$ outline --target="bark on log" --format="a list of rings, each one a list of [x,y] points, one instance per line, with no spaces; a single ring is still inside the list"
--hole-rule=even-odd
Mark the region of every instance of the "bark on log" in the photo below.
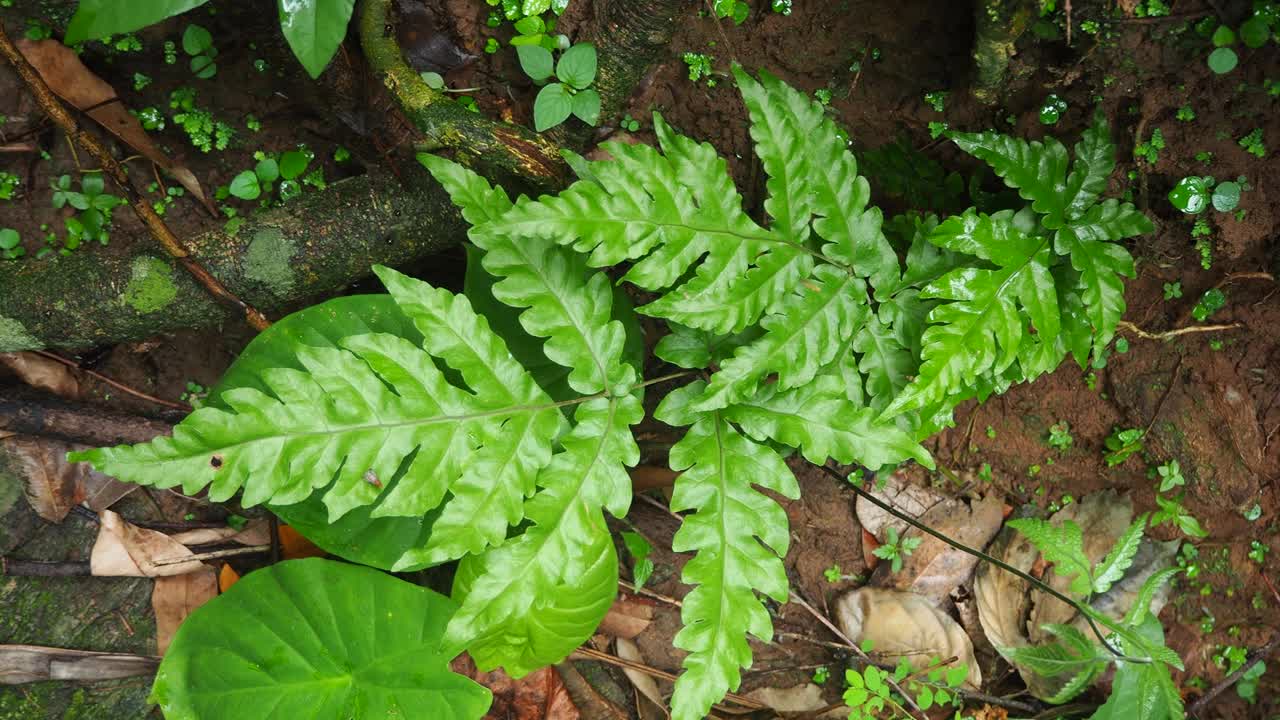
[[[171,432],[172,424],[181,420],[183,415],[179,413],[166,413],[172,422],[105,410],[88,405],[69,402],[48,394],[35,391],[25,387],[0,387],[0,432],[60,439],[68,442],[99,446],[142,443]]]
[[[388,174],[375,173],[334,183],[323,192],[306,195],[285,206],[248,219],[234,235],[218,229],[187,240],[193,257],[231,290],[253,306],[270,312],[322,293],[332,292],[368,275],[372,264],[403,264],[428,255],[465,238],[465,224],[440,187],[422,171],[411,170],[404,185]],[[210,297],[159,248],[140,240],[129,255],[109,256],[92,252],[0,264],[0,352],[56,347],[73,349],[141,339],[175,329],[209,327],[225,322],[241,322],[239,315]]]

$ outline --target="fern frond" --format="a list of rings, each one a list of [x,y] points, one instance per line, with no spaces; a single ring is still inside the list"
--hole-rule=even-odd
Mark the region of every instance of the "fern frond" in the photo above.
[[[484,647],[487,666],[505,665],[512,674],[559,661],[592,633],[608,606],[596,614],[597,605],[585,600],[573,614],[580,622],[569,635],[561,624],[558,636],[506,634],[506,627],[536,627],[539,609],[554,602],[556,588],[577,583],[600,559],[599,536],[608,534],[601,509],[621,518],[630,504],[631,484],[625,467],[637,464],[639,453],[629,427],[643,419],[643,407],[633,395],[591,399],[575,407],[573,430],[561,440],[562,448],[536,476],[542,490],[526,503],[525,515],[532,524],[521,535],[476,557],[479,566],[464,597],[457,598],[462,604],[445,631],[445,644],[459,650],[475,644]],[[616,582],[609,590],[610,598],[616,590]]]
[[[875,410],[850,402],[840,377],[825,373],[803,387],[784,391],[772,386],[763,388],[755,395],[727,409],[724,416],[741,426],[747,434],[758,440],[772,440],[800,450],[806,459],[820,466],[832,458],[843,464],[857,464],[875,468],[912,459],[932,469],[933,462],[927,451],[918,444],[912,434],[903,431],[892,422],[879,419]]]
[[[1089,595],[1093,584],[1091,564],[1084,551],[1082,530],[1074,521],[1067,520],[1058,525],[1042,520],[1031,518],[1009,520],[1008,525],[1023,534],[1041,553],[1046,561],[1054,564],[1053,573],[1064,578],[1071,578],[1070,592],[1083,597]]]
[[[852,347],[859,355],[858,369],[866,379],[865,386],[871,408],[880,410],[890,403],[909,383],[917,368],[916,358],[908,348],[904,347],[893,331],[892,322],[884,322],[875,314],[871,314],[867,321],[854,337]]]
[[[704,396],[694,405],[697,410],[705,411],[723,408],[755,393],[760,381],[769,375],[776,374],[778,388],[785,390],[809,383],[825,365],[831,363],[864,321],[869,311],[865,303],[866,292],[864,283],[830,266],[816,268],[813,279],[804,281],[782,303],[775,314],[768,315],[760,321],[765,334],[757,340],[738,349],[733,356],[721,363],[721,369],[712,375]]]
[[[227,408],[199,408],[174,429],[174,434],[142,445],[89,450],[72,456],[124,480],[159,487],[181,486],[190,495],[208,487],[211,501],[223,501],[242,488],[244,505],[296,503],[332,482],[323,499],[333,521],[358,506],[379,501],[376,516],[419,516],[440,504],[455,483],[494,459],[519,453],[522,462],[510,466],[502,492],[515,493],[504,506],[518,508],[524,493],[532,490],[534,473],[550,458],[551,443],[564,422],[558,410],[464,299],[381,267],[378,271],[400,308],[423,334],[423,348],[391,335],[373,334],[345,338],[341,349],[300,347],[296,357],[304,369],[265,369],[260,376],[270,394],[249,387],[229,390],[221,396]],[[435,357],[460,374],[471,393],[451,385],[433,361]],[[528,423],[530,432],[514,432]]]
[[[769,612],[755,595],[758,591],[784,603],[788,596],[788,581],[780,555],[785,555],[789,544],[787,515],[777,503],[751,486],[756,485],[792,499],[799,497],[799,488],[790,470],[776,452],[741,435],[719,412],[697,413],[690,403],[702,389],[699,382],[668,394],[654,415],[670,425],[693,425],[670,452],[671,468],[682,472],[675,485],[670,507],[675,511],[692,510],[673,539],[672,547],[676,552],[696,551],[696,556],[685,565],[681,581],[697,586],[683,600],[682,619],[685,625],[673,642],[688,653],[672,699],[672,716],[678,720],[696,720],[705,717],[711,706],[740,684],[740,670],[751,666],[752,654],[746,638],[748,633],[767,643],[773,638]]]
[[[1031,202],[1033,210],[1045,216],[1043,222],[1046,228],[1053,230],[1063,226],[1066,221],[1067,197],[1065,193],[1068,164],[1067,149],[1056,139],[1049,137],[1042,142],[1021,140],[992,131],[978,133],[951,133],[950,137],[962,150],[985,161],[1008,186],[1018,191],[1021,197]]]
[[[923,357],[916,379],[883,410],[887,416],[943,403],[987,374],[999,374],[1015,361],[1025,333],[1022,307],[1042,340],[1049,342],[1061,329],[1056,289],[1049,269],[1050,255],[1047,239],[1026,235],[1014,225],[1011,214],[1004,212],[991,217],[970,210],[939,225],[929,241],[949,250],[966,253],[995,264],[997,268],[964,267],[950,272],[926,286],[920,297],[952,301],[936,306],[928,316],[930,325],[923,335]]]
[[[1132,564],[1139,548],[1149,515],[1144,513],[1121,535],[1108,553],[1093,570],[1093,593],[1106,593],[1113,584],[1121,579],[1126,571]]]
[[[1071,172],[1067,178],[1065,196],[1066,214],[1069,219],[1078,218],[1095,203],[1107,187],[1108,179],[1114,170],[1116,162],[1115,147],[1110,138],[1105,116],[1100,111],[1095,114],[1093,124],[1082,133],[1081,139],[1075,146]]]

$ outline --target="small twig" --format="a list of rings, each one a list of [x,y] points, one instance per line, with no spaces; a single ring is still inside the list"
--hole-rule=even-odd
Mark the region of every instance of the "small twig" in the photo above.
[[[624,580],[619,580],[619,585],[624,588],[629,592],[634,594],[651,598],[676,607],[682,607],[683,604],[681,600],[654,592],[642,587],[638,587],[631,583]]]
[[[596,660],[617,666],[638,671],[648,675],[673,682],[677,679],[677,675],[644,664],[623,659],[613,655],[585,646],[581,646],[574,651],[572,658]],[[767,708],[764,704],[741,695],[726,692],[725,699],[742,706],[754,710],[759,710]]]
[[[1248,661],[1242,665],[1208,690],[1187,709],[1187,714],[1193,717],[1198,717],[1199,712],[1203,710],[1221,693],[1238,682],[1245,673],[1271,655],[1280,645],[1280,632],[1276,632],[1267,643],[1250,655]]]
[[[790,595],[790,600],[798,604],[807,611],[830,631],[843,641],[867,663],[876,664],[873,658],[825,616],[814,608],[796,592],[792,591]],[[883,679],[902,697],[908,707],[918,713],[920,717],[927,718],[924,712],[910,695],[891,676],[887,675]]]
[[[103,143],[82,129],[53,93],[43,79],[12,42],[0,23],[0,53],[15,69],[48,117],[65,133],[96,159],[106,175],[110,176],[130,200],[130,205],[139,218],[164,249],[214,297],[236,307],[243,312],[250,326],[261,332],[272,324],[262,313],[234,294],[190,256],[189,251],[133,186],[124,169]]]
[[[268,552],[273,548],[269,543],[264,545],[246,546],[190,555],[191,556],[176,557],[170,560],[156,561],[152,564],[162,566],[178,564],[194,561],[202,561],[249,554],[256,554]]]
[[[963,552],[969,554],[1017,576],[1069,606],[1075,608],[1086,621],[1095,635],[1106,649],[1118,658],[1125,658],[1132,662],[1142,662],[1138,659],[1127,657],[1111,644],[1091,616],[1079,602],[1063,594],[1042,581],[986,553],[963,544],[939,532],[891,506],[855,484],[848,481],[847,477],[823,464],[820,468],[830,476],[845,483],[857,494],[891,515]]]
[[[186,403],[175,402],[156,397],[131,387],[89,368],[82,367],[74,361],[46,351],[36,350],[36,354],[88,375],[99,381],[125,393],[150,402],[186,412],[190,412],[194,409]]]
[[[1122,320],[1117,325],[1118,329],[1125,330],[1143,339],[1165,341],[1184,335],[1199,333],[1228,331],[1244,327],[1241,323],[1210,325],[1190,326],[1157,333],[1147,331],[1127,321]]]

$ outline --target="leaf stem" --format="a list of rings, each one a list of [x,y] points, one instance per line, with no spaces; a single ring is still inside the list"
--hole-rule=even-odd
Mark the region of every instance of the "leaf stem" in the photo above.
[[[1128,657],[1110,643],[1096,623],[1090,608],[1056,590],[1042,581],[986,553],[963,544],[933,529],[875,497],[850,480],[844,475],[823,464],[820,468],[832,477],[846,482],[857,494],[891,515],[963,552],[967,553],[1019,577],[1044,592],[1074,608],[1082,615],[1101,644],[1118,660],[1141,664],[1150,664],[1150,659]],[[1105,618],[1098,618],[1105,624],[1111,625]]]

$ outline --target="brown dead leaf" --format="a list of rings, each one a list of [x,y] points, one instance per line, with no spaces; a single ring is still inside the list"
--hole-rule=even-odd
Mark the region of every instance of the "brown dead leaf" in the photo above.
[[[652,621],[653,615],[653,603],[636,597],[620,597],[612,605],[598,628],[598,632],[617,638],[628,639],[633,639],[646,629]]]
[[[656,680],[652,675],[633,669],[623,667],[622,671],[632,683],[636,690],[644,700],[639,707],[642,718],[651,717],[657,712],[664,717],[670,718],[670,714]],[[618,638],[615,644],[618,657],[628,661],[643,664],[647,664],[639,648],[632,640],[624,638]]]
[[[85,112],[96,122],[128,145],[166,171],[203,204],[210,213],[216,215],[216,209],[205,194],[198,180],[189,169],[172,161],[151,139],[138,121],[122,103],[113,88],[85,66],[75,52],[58,41],[51,39],[35,41],[20,39],[16,43],[20,51],[37,71],[55,94],[75,107]]]
[[[164,655],[180,625],[190,613],[218,595],[218,576],[212,568],[205,567],[198,571],[182,575],[156,578],[153,591],[152,602],[156,620],[156,638],[159,655]]]
[[[137,489],[136,485],[120,482],[94,470],[86,463],[68,463],[66,453],[88,447],[53,439],[30,436],[14,435],[0,440],[0,465],[7,465],[10,471],[24,481],[24,491],[33,510],[44,520],[54,523],[61,522],[76,504],[82,503],[96,512],[106,509],[124,496]]]
[[[78,399],[80,392],[79,382],[69,368],[62,364],[34,352],[0,353],[0,364],[6,366],[28,385],[54,394],[67,399]]]
[[[238,530],[230,526],[211,528],[199,528],[174,534],[169,537],[187,546],[204,545],[225,542],[233,542],[247,546],[257,546],[270,544],[270,521],[266,518],[256,518],[249,521],[242,529]]]
[[[220,592],[226,592],[232,586],[242,578],[237,571],[229,564],[224,563],[219,573],[218,580],[218,584]]]
[[[100,524],[99,533],[91,554],[90,565],[91,574],[97,576],[136,576],[155,577],[180,575],[199,571],[206,567],[200,561],[187,559],[193,555],[191,550],[162,533],[132,525],[110,510],[104,510],[99,516]]]
[[[574,706],[564,685],[554,667],[545,667],[533,672],[518,680],[513,679],[500,669],[489,672],[479,671],[469,656],[462,654],[451,663],[451,670],[470,678],[489,689],[493,696],[493,702],[483,720],[580,720],[580,715]]]
[[[957,663],[967,665],[969,672],[966,682],[974,688],[981,688],[982,674],[975,657],[971,640],[955,620],[941,610],[929,599],[916,593],[870,587],[863,587],[845,594],[836,600],[834,611],[835,619],[840,628],[849,638],[858,643],[870,641],[873,647],[872,657],[893,664],[904,656],[917,668],[927,666],[930,658],[957,658]]]
[[[868,492],[877,499],[910,516],[919,518],[937,505],[944,503],[959,503],[930,488],[913,483],[904,474],[895,472],[886,479],[883,487],[869,487]],[[855,512],[862,527],[876,537],[878,541],[884,542],[886,528],[893,527],[901,535],[907,531],[910,526],[860,496],[856,503]]]
[[[822,688],[812,682],[788,688],[761,688],[746,694],[746,697],[761,703],[777,713],[809,713],[804,717],[815,717],[821,720],[848,719],[850,711],[847,707],[840,707],[818,715],[811,715],[815,711],[821,710],[831,704],[823,698]]]
[[[284,560],[316,557],[326,557],[327,553],[307,539],[289,525],[281,525],[277,528],[281,546],[281,553]]]
[[[922,542],[904,561],[899,572],[890,572],[888,565],[882,565],[872,577],[872,584],[881,587],[912,591],[930,598],[935,604],[942,605],[954,589],[968,582],[978,561],[975,556],[959,550],[932,536],[924,534],[912,528],[903,537],[919,537]],[[1003,502],[992,495],[968,505],[961,501],[947,501],[939,503],[919,518],[921,523],[969,547],[984,549],[1001,529],[1003,518]]]
[[[862,551],[864,564],[868,571],[874,571],[881,559],[873,553],[881,545],[874,535],[863,526],[861,531],[862,535]]]

